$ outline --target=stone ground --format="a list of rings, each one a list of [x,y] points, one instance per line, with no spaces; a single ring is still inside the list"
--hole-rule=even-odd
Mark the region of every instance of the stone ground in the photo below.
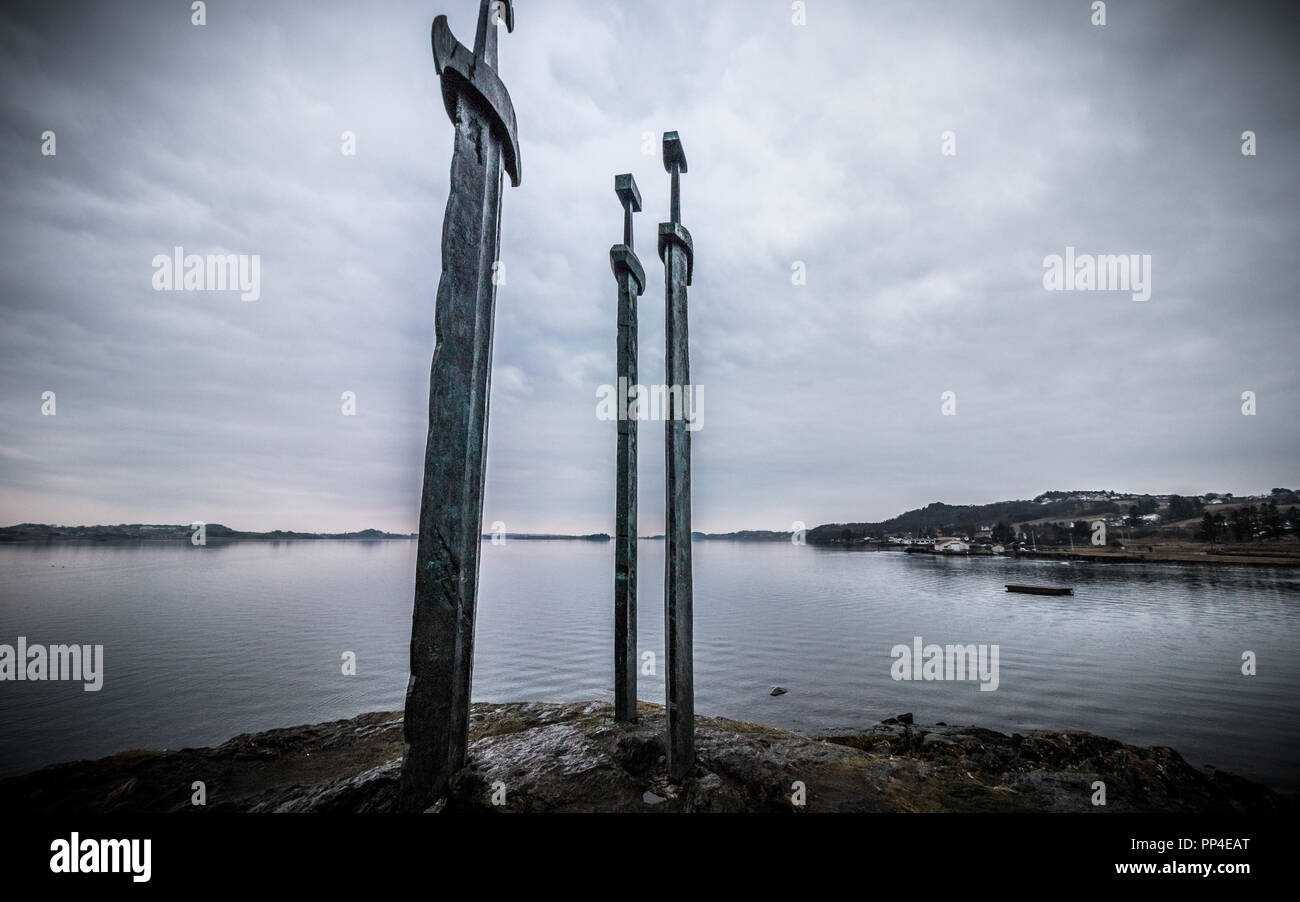
[[[1192,768],[1172,748],[1138,748],[1083,732],[1040,731],[1009,736],[982,728],[914,725],[892,718],[863,734],[816,739],[762,725],[697,716],[697,766],[680,786],[667,782],[664,767],[664,707],[641,702],[638,725],[615,725],[608,703],[476,703],[472,710],[469,762],[436,810],[498,812],[1238,812],[1295,811],[1295,799],[1225,773]],[[347,720],[240,735],[215,748],[125,752],[95,761],[69,762],[0,781],[0,808],[22,813],[135,812],[384,812],[394,807],[402,747],[402,712],[376,712]],[[191,805],[192,782],[206,783],[207,806]],[[1106,783],[1106,807],[1092,806],[1093,781]],[[795,783],[803,784],[806,805],[794,805]]]

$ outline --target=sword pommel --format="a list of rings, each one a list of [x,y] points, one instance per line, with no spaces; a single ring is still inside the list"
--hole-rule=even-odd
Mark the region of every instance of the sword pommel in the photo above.
[[[687,161],[678,131],[664,132],[662,149],[665,170],[671,174],[670,205],[670,220],[674,223],[680,223],[681,219],[680,206],[680,174],[688,171]]]
[[[509,0],[481,0],[479,19],[479,30],[484,32],[487,26],[494,26],[504,21],[508,32],[512,33],[514,29],[514,20],[513,3]]]
[[[679,134],[675,130],[664,134],[662,144],[663,163],[666,172],[673,173],[675,163],[678,171],[685,174],[688,170],[687,161]]]
[[[632,212],[640,212],[642,208],[642,199],[634,178],[631,173],[616,175],[615,180],[615,192],[624,208],[630,208]]]
[[[495,69],[497,65],[497,49],[496,26],[503,21],[509,33],[514,31],[514,16],[512,0],[481,0],[475,43],[474,55],[477,60],[482,60]]]
[[[628,173],[615,176],[615,191],[624,209],[624,242],[629,248],[633,246],[633,213],[641,211],[642,207],[641,196],[632,174]]]

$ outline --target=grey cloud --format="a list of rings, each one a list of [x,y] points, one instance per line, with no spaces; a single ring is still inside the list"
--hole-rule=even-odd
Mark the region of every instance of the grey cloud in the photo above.
[[[809,3],[807,27],[791,26],[788,3],[592,3],[520,4],[516,33],[501,38],[501,69],[518,110],[525,182],[504,195],[503,253],[508,279],[499,292],[486,516],[519,531],[594,531],[612,528],[614,428],[595,418],[596,386],[614,381],[614,288],[606,253],[621,229],[612,175],[632,170],[646,199],[636,243],[652,277],[641,303],[641,381],[659,381],[663,370],[662,276],[651,240],[669,201],[656,141],[664,129],[681,130],[692,169],[683,179],[684,217],[699,250],[691,301],[692,377],[706,388],[705,428],[695,434],[695,527],[712,531],[882,517],[934,500],[981,502],[1063,488],[1246,492],[1299,482],[1295,300],[1297,63],[1283,36],[1296,18],[1271,4],[1111,4],[1106,28],[1088,25],[1086,3]],[[5,176],[0,271],[0,522],[220,521],[244,529],[415,528],[450,136],[428,50],[428,4],[249,3],[209,4],[209,25],[191,27],[185,4],[17,4],[0,15],[0,160]],[[1117,293],[1044,292],[1041,259],[1070,245],[1088,253],[1152,253],[1155,294],[1143,305]],[[149,259],[179,244],[195,253],[260,253],[263,297],[151,291]],[[662,426],[642,426],[642,531],[660,531]],[[470,40],[474,3],[446,0],[453,31]],[[58,132],[58,157],[39,156],[39,133]],[[58,391],[58,417],[40,417],[40,393]],[[1260,155],[1242,157],[1239,134],[1258,131]],[[1259,416],[1241,417],[1239,395],[1258,392]],[[339,414],[342,391],[357,392],[358,417]],[[958,416],[939,415],[944,390],[957,392]],[[958,155],[940,155],[940,133],[957,132]],[[342,131],[357,133],[357,157],[339,153]],[[807,285],[791,285],[793,262],[806,264]]]

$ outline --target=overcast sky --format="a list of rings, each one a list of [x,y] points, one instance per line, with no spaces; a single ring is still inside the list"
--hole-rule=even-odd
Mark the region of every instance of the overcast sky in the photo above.
[[[613,175],[634,172],[645,201],[636,243],[650,283],[640,302],[641,381],[663,381],[663,273],[652,239],[669,206],[658,138],[678,129],[689,161],[681,206],[697,252],[690,307],[692,381],[703,388],[702,428],[693,435],[694,528],[711,531],[884,518],[929,502],[981,503],[1066,488],[1244,493],[1300,483],[1297,272],[1297,55],[1279,4],[1109,2],[1105,27],[1091,24],[1090,2],[806,2],[806,25],[794,25],[790,1],[613,3],[523,0],[513,34],[500,33],[500,70],[517,112],[524,182],[504,194],[485,523],[502,520],[510,531],[612,531],[615,424],[596,419],[597,387],[614,381],[616,291],[607,251],[622,235]],[[192,26],[190,3],[7,3],[1,15],[0,220],[0,523],[216,522],[251,530],[416,529],[441,232],[453,138],[430,55],[430,21],[444,11],[457,38],[472,47],[477,3],[208,3],[206,26]],[[1128,292],[1047,292],[1042,259],[1070,246],[1082,254],[1152,254],[1150,301],[1134,302]],[[180,244],[187,253],[260,254],[261,294],[153,291],[153,258]],[[641,533],[662,531],[663,423],[641,424]],[[1257,155],[1242,155],[1242,131],[1256,132]],[[356,392],[356,416],[341,414],[342,392]],[[1257,415],[1242,415],[1242,392],[1256,392]],[[56,132],[56,156],[41,154],[43,131]],[[44,391],[56,392],[56,416],[41,415]],[[356,156],[341,153],[343,131],[356,133]],[[956,155],[942,154],[943,132],[956,133]],[[940,412],[943,392],[955,393],[956,415]]]

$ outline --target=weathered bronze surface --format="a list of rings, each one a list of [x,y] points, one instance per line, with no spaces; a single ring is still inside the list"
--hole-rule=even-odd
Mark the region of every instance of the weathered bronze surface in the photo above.
[[[667,763],[669,778],[680,781],[688,774],[695,762],[693,679],[693,604],[691,536],[690,432],[682,410],[673,410],[666,419],[665,610],[667,741]],[[693,243],[688,232],[680,223],[680,174],[688,170],[685,155],[678,133],[669,131],[663,137],[663,163],[671,178],[671,221],[659,225],[658,252],[665,266],[666,362],[666,385],[680,388],[680,397],[685,398],[690,389],[687,288],[693,275]]]
[[[497,62],[496,22],[500,16],[513,31],[513,10],[509,0],[482,0],[473,55],[452,36],[443,15],[433,22],[431,45],[447,111],[456,130],[442,237],[442,273],[438,288],[435,317],[436,345],[431,369],[429,426],[420,517],[409,679],[404,714],[404,753],[400,785],[400,804],[404,811],[422,811],[446,793],[449,778],[464,766],[467,746],[490,382],[503,169],[519,184],[519,149],[512,103],[495,70]]]
[[[636,418],[621,409],[617,422],[617,449],[614,607],[615,621],[615,720],[621,722],[635,722],[637,718],[637,446],[638,430]],[[617,377],[627,385],[630,396],[637,381],[638,338],[637,299],[645,290],[645,273],[633,249],[633,213],[641,210],[640,194],[632,174],[622,174],[615,177],[615,190],[624,210],[624,235],[622,244],[614,245],[610,251],[610,262],[618,287],[617,326]]]

